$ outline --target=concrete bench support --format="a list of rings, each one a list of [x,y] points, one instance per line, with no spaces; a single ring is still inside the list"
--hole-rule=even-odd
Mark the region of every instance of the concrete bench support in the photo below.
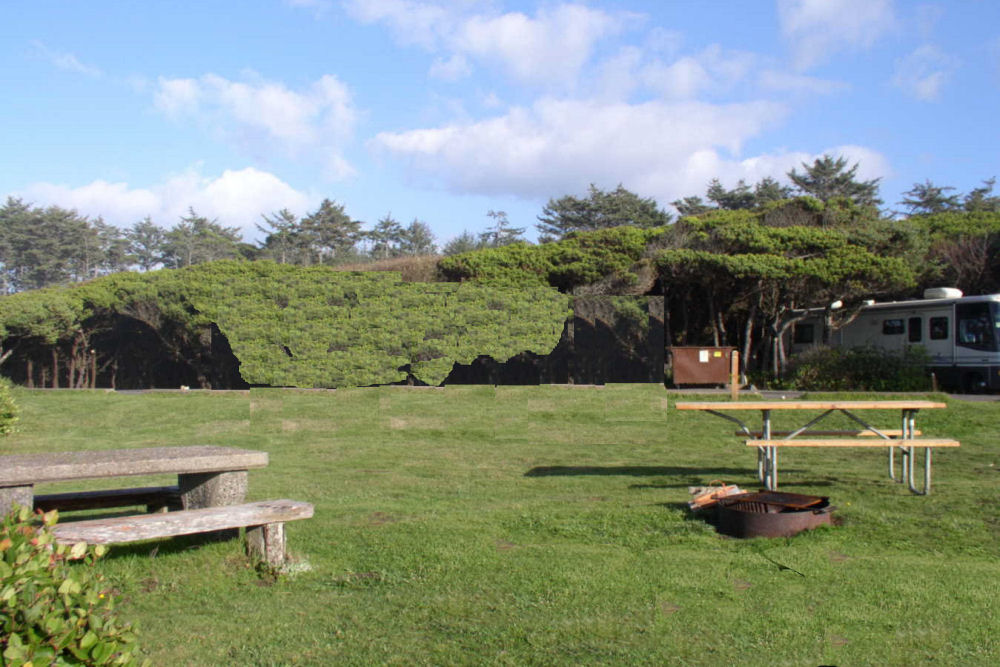
[[[155,514],[107,518],[57,524],[53,530],[58,542],[69,544],[84,542],[91,544],[114,544],[242,528],[247,528],[247,544],[250,555],[278,568],[286,561],[284,522],[313,517],[313,505],[303,502],[283,499],[234,505]]]
[[[240,504],[245,500],[248,484],[248,475],[246,470],[215,473],[194,473],[178,475],[178,484],[182,509],[192,509]]]

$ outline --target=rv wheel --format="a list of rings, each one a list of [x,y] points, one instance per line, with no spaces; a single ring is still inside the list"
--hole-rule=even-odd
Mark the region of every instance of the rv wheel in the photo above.
[[[972,394],[981,393],[985,387],[985,383],[982,376],[978,373],[969,373],[964,376],[962,384],[963,393]]]

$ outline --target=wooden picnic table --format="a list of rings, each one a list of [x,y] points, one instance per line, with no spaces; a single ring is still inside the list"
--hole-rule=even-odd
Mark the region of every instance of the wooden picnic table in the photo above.
[[[921,433],[916,428],[916,414],[921,410],[947,408],[947,403],[924,400],[772,400],[768,401],[678,402],[675,409],[703,411],[739,424],[741,434],[748,436],[745,445],[758,448],[758,476],[767,489],[776,491],[778,484],[778,448],[790,446],[801,447],[888,447],[890,479],[901,481],[905,478],[912,492],[923,495],[929,494],[931,487],[931,450],[935,447],[956,447],[960,444],[955,440],[939,438],[920,438]],[[773,430],[772,419],[774,413],[809,411],[821,413],[798,428],[781,432]],[[877,428],[856,413],[875,410],[898,410],[900,414],[900,429]],[[859,425],[861,429],[822,431],[811,428],[829,415],[837,412],[844,414]],[[913,477],[914,450],[918,447],[925,449],[924,486],[922,491],[916,488]],[[730,413],[749,412],[761,413],[761,428],[753,431],[744,421]],[[894,452],[897,447],[901,450],[901,477],[897,480],[895,473]]]
[[[247,470],[268,466],[267,452],[227,447],[199,445],[191,446],[0,455],[0,514],[6,514],[14,504],[40,509],[78,509],[100,507],[119,507],[138,504],[154,506],[177,503],[182,510],[240,504],[247,493]],[[161,474],[177,474],[177,486],[66,493],[36,496],[34,486],[42,483]]]

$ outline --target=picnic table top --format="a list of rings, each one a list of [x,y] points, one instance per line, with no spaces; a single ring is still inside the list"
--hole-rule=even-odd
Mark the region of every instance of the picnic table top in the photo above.
[[[265,467],[268,463],[268,452],[218,446],[196,445],[188,446],[18,454],[0,456],[0,486],[19,486],[47,482],[166,473],[173,474],[221,472]]]
[[[881,409],[910,410],[947,408],[947,403],[925,400],[770,400],[766,401],[719,401],[679,402],[674,406],[679,410],[704,410],[727,411],[754,410],[848,410]]]

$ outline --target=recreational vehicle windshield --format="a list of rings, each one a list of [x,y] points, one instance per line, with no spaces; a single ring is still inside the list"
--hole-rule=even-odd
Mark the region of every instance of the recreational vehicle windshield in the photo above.
[[[852,321],[830,333],[829,344],[845,347],[872,347],[895,351],[918,345],[923,347],[930,357],[928,369],[933,372],[942,388],[970,392],[986,390],[1000,390],[1000,294],[964,297],[960,291],[949,288],[927,289],[924,299],[866,304]],[[821,345],[823,317],[820,311],[810,315],[795,325],[790,347],[793,354]]]

